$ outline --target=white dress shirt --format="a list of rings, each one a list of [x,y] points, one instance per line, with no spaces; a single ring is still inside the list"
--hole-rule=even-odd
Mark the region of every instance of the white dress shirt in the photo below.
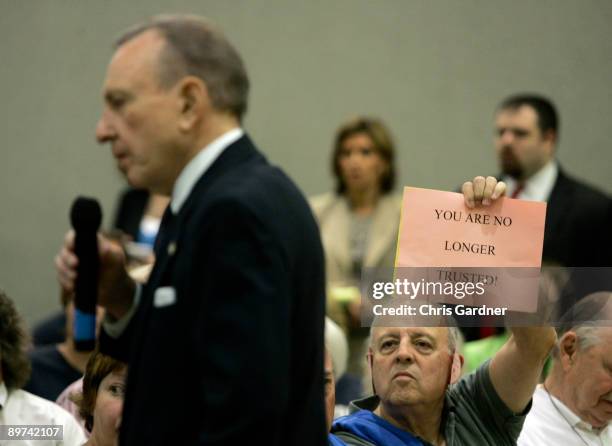
[[[523,189],[516,198],[524,200],[546,202],[549,198],[558,176],[558,166],[555,160],[551,160],[537,172],[525,181]],[[518,182],[513,178],[505,174],[502,178],[507,186],[506,196],[511,197],[518,186]]]
[[[5,446],[82,446],[87,440],[81,427],[72,415],[62,408],[54,403],[19,389],[8,390],[4,383],[0,383],[0,424],[5,430],[7,425],[48,425],[63,426],[63,440],[7,440],[5,436],[0,439],[0,445]]]
[[[175,182],[172,193],[170,206],[173,213],[177,214],[188,197],[199,178],[204,174],[227,147],[242,137],[244,133],[241,128],[236,128],[227,132],[210,143],[195,156],[184,168]]]
[[[517,442],[517,446],[585,446],[612,446],[612,428],[608,425],[602,429],[594,429],[590,424],[583,421],[558,399],[548,393],[542,385],[538,385],[533,396],[532,407],[526,418],[522,431]]]

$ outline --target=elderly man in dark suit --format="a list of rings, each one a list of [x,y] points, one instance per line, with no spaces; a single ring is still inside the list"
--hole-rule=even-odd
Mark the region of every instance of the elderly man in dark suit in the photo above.
[[[271,166],[239,125],[247,106],[248,79],[240,56],[220,31],[206,20],[183,16],[163,16],[132,29],[119,39],[107,72],[104,88],[105,106],[96,130],[98,141],[109,144],[119,167],[132,186],[171,196],[171,203],[163,218],[155,252],[157,260],[148,282],[140,291],[125,272],[123,253],[100,238],[99,303],[105,306],[112,319],[105,321],[100,349],[130,363],[120,443],[134,445],[322,444],[326,441],[323,390],[324,261],[317,226],[301,193],[280,170]],[[56,261],[60,281],[65,289],[73,290],[78,260],[73,253],[73,235],[69,233]]]

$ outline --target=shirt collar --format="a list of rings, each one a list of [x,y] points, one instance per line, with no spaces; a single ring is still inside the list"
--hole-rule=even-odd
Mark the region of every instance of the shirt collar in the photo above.
[[[558,166],[555,160],[551,160],[527,180],[522,191],[517,198],[532,201],[541,201],[543,202],[548,200],[558,176]],[[502,178],[507,185],[507,196],[511,196],[513,192],[518,186],[518,182],[513,178],[506,175]]]
[[[0,411],[6,404],[6,403],[8,396],[8,391],[4,382],[0,382]]]
[[[368,410],[374,412],[380,403],[380,398],[376,395],[371,395],[360,399],[354,400],[349,403],[349,413],[353,413],[362,410]],[[455,404],[449,394],[450,385],[445,392],[445,403],[443,407],[443,413],[445,417],[450,413],[455,411]]]
[[[174,215],[178,213],[198,180],[210,167],[226,148],[244,135],[244,131],[240,128],[235,128],[225,133],[200,150],[198,154],[184,167],[174,185],[171,197],[170,207]]]
[[[589,431],[597,435],[601,434],[608,426],[600,429],[596,429],[590,424],[584,421],[577,415],[559,399],[549,393],[550,397],[554,400],[556,407],[561,414],[572,427],[586,431]],[[538,386],[539,389],[544,392],[548,392],[542,386]]]

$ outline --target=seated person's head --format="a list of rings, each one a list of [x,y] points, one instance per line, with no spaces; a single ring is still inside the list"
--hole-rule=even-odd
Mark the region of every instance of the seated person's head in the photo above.
[[[27,358],[26,351],[28,340],[27,332],[24,327],[22,319],[17,312],[13,303],[4,292],[0,290],[0,383],[3,382],[8,389],[21,388],[28,380],[30,373],[30,364]]]
[[[334,372],[331,355],[326,347],[325,351],[324,364],[325,397],[327,430],[329,431],[331,427],[334,416],[335,406],[335,383]]]
[[[394,153],[394,144],[389,131],[380,120],[364,117],[357,117],[341,125],[336,134],[332,156],[332,170],[336,178],[336,191],[340,194],[374,188],[381,194],[387,193],[393,189],[395,178]]]
[[[460,336],[456,327],[387,327],[373,326],[371,332],[371,338],[368,353],[368,361],[371,368],[373,389],[383,405],[396,406],[408,406],[420,404],[430,404],[443,399],[447,387],[459,379],[461,372],[461,358],[456,352],[458,340]]]
[[[348,342],[342,328],[330,318],[326,315],[325,320],[325,346],[331,358],[335,380],[338,381],[346,371],[348,359]]]
[[[336,397],[335,390],[336,381],[341,377],[346,368],[348,356],[348,344],[345,336],[341,328],[334,322],[330,318],[326,316],[325,321],[325,334],[324,369],[327,430],[329,431],[334,418]]]
[[[603,427],[612,420],[612,292],[598,292],[585,297],[563,316],[562,323],[558,329],[558,340],[553,352],[554,364],[551,379],[556,381],[561,389],[560,398],[571,410],[583,420],[596,427]]]
[[[76,398],[80,415],[85,421],[85,426],[91,433],[88,445],[113,445],[117,443],[123,405],[127,368],[126,364],[96,351],[89,359],[83,381],[83,388],[82,395]]]

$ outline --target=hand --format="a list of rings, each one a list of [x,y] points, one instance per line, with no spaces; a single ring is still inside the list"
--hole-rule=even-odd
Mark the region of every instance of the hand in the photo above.
[[[128,312],[132,304],[135,290],[135,284],[128,274],[125,267],[126,259],[122,248],[117,244],[98,234],[98,244],[100,263],[100,268],[98,280],[98,305],[104,307],[110,315],[118,319]],[[71,229],[65,236],[63,247],[55,258],[55,264],[58,276],[58,280],[62,288],[62,292],[70,295],[74,293],[75,283],[77,275],[78,259],[74,252],[74,245],[75,233]]]
[[[490,176],[486,178],[482,176],[477,176],[472,181],[468,181],[463,184],[462,189],[467,207],[472,208],[478,205],[488,206],[494,201],[505,194],[506,188],[506,184],[500,181],[498,182],[496,178]]]

